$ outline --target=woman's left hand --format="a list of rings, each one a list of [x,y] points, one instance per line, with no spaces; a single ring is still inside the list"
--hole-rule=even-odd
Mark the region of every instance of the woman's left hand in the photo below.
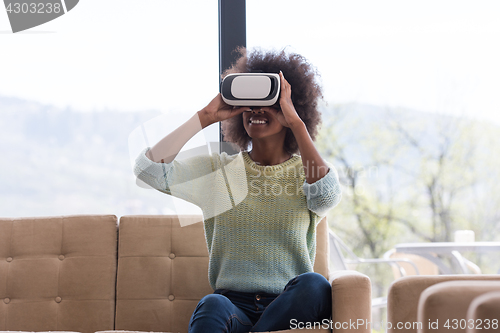
[[[285,79],[283,74],[280,70],[280,74],[279,74],[281,82],[280,87],[280,104],[281,110],[277,110],[276,108],[268,107],[262,107],[262,110],[267,111],[273,114],[277,120],[282,124],[280,125],[287,127],[291,127],[295,124],[302,121],[298,115],[291,99],[291,86],[289,82]]]

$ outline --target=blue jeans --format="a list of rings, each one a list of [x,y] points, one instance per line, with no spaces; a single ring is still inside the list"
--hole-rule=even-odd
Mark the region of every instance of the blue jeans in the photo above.
[[[238,292],[222,289],[216,290],[214,294],[207,295],[199,302],[190,320],[189,333],[221,333],[258,332],[291,329],[291,322],[320,322],[324,319],[329,319],[331,315],[331,285],[323,276],[317,273],[304,273],[289,281],[281,294],[255,293]]]

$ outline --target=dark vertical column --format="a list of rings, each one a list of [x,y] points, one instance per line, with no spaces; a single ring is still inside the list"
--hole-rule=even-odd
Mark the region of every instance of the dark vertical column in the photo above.
[[[245,0],[219,0],[218,4],[219,6],[219,73],[221,74],[234,63],[236,59],[236,55],[233,51],[239,46],[243,46],[246,47],[246,4]],[[228,154],[236,152],[234,151],[229,151],[228,145],[223,145],[222,142],[224,141],[222,131],[220,131],[220,152],[226,151]],[[219,82],[220,84],[220,75],[219,74]]]

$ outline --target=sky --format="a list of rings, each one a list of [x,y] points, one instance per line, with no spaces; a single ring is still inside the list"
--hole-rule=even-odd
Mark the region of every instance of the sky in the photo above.
[[[496,0],[467,1],[453,0],[414,1],[388,0],[353,0],[349,1],[319,0],[305,1],[247,0],[247,46],[290,50],[304,55],[321,73],[325,99],[330,103],[348,103],[353,102],[470,116],[500,123],[500,102],[497,97],[500,86],[500,22],[500,2]],[[178,1],[168,0],[81,0],[73,10],[55,20],[23,32],[12,34],[6,12],[0,9],[0,95],[19,97],[82,111],[103,110],[138,111],[153,110],[191,114],[205,106],[218,92],[218,6],[215,0]]]

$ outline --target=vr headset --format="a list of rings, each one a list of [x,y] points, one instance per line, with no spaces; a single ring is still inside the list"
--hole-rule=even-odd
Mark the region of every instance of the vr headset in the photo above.
[[[235,106],[271,106],[277,103],[280,91],[280,78],[278,74],[270,73],[238,73],[234,74],[228,74],[221,83],[220,92],[225,103]]]

